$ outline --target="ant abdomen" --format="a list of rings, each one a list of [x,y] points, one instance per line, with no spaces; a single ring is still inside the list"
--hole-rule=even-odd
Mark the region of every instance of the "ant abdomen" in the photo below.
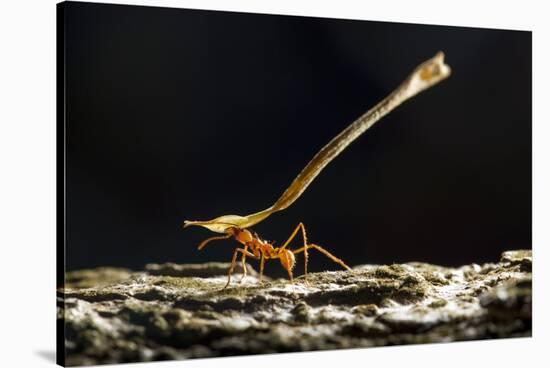
[[[293,269],[295,265],[295,257],[292,251],[285,249],[279,256],[280,261],[283,267],[288,271]]]

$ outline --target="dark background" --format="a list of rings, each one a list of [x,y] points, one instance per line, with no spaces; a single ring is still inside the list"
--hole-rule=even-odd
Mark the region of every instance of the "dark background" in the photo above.
[[[531,32],[406,24],[82,3],[68,3],[65,10],[67,239],[66,260],[68,270],[109,265],[140,269],[148,262],[178,262],[229,261],[236,244],[229,241],[215,242],[199,253],[195,245],[213,233],[201,228],[181,229],[183,219],[205,220],[226,214],[244,215],[269,207],[318,150],[346,126],[396,87],[416,65],[443,49],[454,74],[449,79],[405,103],[364,134],[328,166],[294,205],[253,227],[261,236],[280,245],[301,220],[306,224],[310,238],[350,264],[420,261],[450,265],[497,260],[503,250],[531,247]],[[311,254],[311,271],[339,268],[321,254]],[[282,275],[280,267],[274,262],[266,264],[266,274]],[[297,273],[303,273],[301,261]]]

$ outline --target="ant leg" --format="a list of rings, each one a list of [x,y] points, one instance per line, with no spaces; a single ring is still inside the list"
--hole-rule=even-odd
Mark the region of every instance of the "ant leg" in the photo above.
[[[285,249],[288,245],[294,238],[297,234],[300,229],[302,230],[302,233],[304,242],[304,246],[308,245],[307,244],[307,237],[304,225],[300,222],[293,232],[284,244],[284,245],[280,247],[281,250]]]
[[[302,252],[304,252],[304,253],[309,249],[313,248],[319,251],[325,255],[333,261],[341,265],[341,266],[347,270],[351,271],[351,268],[345,264],[342,260],[336,257],[329,252],[323,248],[315,244],[310,244],[305,246],[294,251],[292,252],[295,254]]]
[[[233,274],[234,266],[235,266],[238,253],[240,252],[249,256],[254,257],[254,254],[253,254],[246,250],[240,248],[236,248],[233,254],[231,265],[228,272],[228,279],[227,283],[222,290],[228,287],[230,283],[232,272]]]
[[[292,270],[293,269],[289,268],[287,270],[289,277],[291,283],[293,283],[293,275]]]
[[[246,255],[247,254],[243,253],[241,259],[242,266],[243,272],[242,276],[239,282],[240,284],[243,281],[247,274],[246,261]],[[245,244],[244,250],[247,251],[248,246],[246,245]]]
[[[260,274],[259,281],[261,284],[262,280],[263,274],[264,269],[265,257],[263,253],[261,254],[260,265]]]
[[[223,289],[227,288],[229,286],[231,278],[231,275],[233,271],[236,260],[237,255],[238,251],[241,248],[236,248],[233,254],[231,265],[228,272],[228,279],[226,284]]]
[[[222,236],[217,236],[209,238],[201,242],[198,247],[198,250],[202,250],[206,245],[208,243],[211,241],[216,240],[226,239],[232,236],[231,234],[227,234]]]
[[[308,254],[307,250],[308,248],[307,239],[307,235],[306,230],[304,224],[300,222],[289,238],[287,240],[281,248],[281,249],[285,249],[288,245],[294,238],[297,234],[300,229],[302,232],[303,243],[304,261],[304,280],[307,285],[307,274]],[[292,276],[291,279],[292,281]]]

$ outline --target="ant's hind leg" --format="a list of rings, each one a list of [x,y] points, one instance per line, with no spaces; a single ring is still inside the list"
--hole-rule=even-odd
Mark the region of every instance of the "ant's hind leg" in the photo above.
[[[308,256],[308,248],[306,244],[304,244],[304,283],[307,284],[308,284],[307,275]]]
[[[288,268],[290,269],[287,269],[287,270],[289,277],[291,283],[293,283],[293,274],[292,269]]]
[[[279,249],[284,250],[294,238],[297,234],[300,229],[302,232],[304,246],[308,245],[307,244],[307,236],[305,228],[305,226],[300,222],[293,232],[289,237],[285,243]]]
[[[306,230],[304,225],[301,221],[293,232],[281,248],[281,249],[285,249],[288,245],[294,238],[297,234],[300,229],[302,233],[303,244],[303,248],[299,248],[304,252],[304,283],[308,285],[307,276],[308,253],[307,235]],[[298,252],[294,251],[292,252],[295,254]]]
[[[307,237],[306,228],[301,221],[296,228],[288,238],[281,248],[281,249],[285,249],[296,236],[301,229],[302,231],[302,235],[303,247],[299,250],[304,252],[304,282],[306,285],[308,284],[307,279],[307,264],[309,256],[308,251]],[[294,255],[295,254],[300,252],[293,251]]]
[[[310,244],[305,246],[294,251],[292,252],[295,254],[302,252],[306,253],[308,248],[309,249],[313,248],[315,249],[322,253],[336,263],[337,263],[347,270],[351,271],[351,268],[345,264],[342,260],[336,257],[329,252],[323,248],[315,244]]]
[[[349,271],[353,270],[348,266],[340,259],[336,257],[329,252],[323,248],[315,244],[311,244],[307,247],[310,248],[314,248],[322,253],[332,260],[336,263],[340,264],[342,267]]]

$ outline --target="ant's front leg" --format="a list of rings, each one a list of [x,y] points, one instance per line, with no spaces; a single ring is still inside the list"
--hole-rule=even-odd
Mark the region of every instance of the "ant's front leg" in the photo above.
[[[236,263],[237,256],[239,252],[243,254],[248,256],[255,257],[254,254],[250,253],[248,250],[240,248],[236,248],[234,251],[232,259],[231,265],[228,272],[228,279],[227,283],[222,290],[228,287],[230,283],[231,277],[232,274]]]
[[[242,283],[245,278],[247,274],[246,261],[246,255],[247,254],[243,253],[241,258],[241,262],[243,271],[242,276],[239,282],[240,283]],[[244,247],[244,251],[246,251],[248,250],[248,246],[246,244]]]

